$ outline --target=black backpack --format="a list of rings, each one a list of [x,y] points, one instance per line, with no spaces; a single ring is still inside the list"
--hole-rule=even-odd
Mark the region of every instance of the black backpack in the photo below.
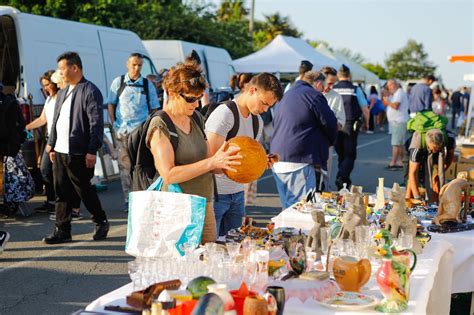
[[[144,123],[130,133],[127,142],[127,148],[131,163],[131,167],[132,191],[136,191],[145,190],[157,179],[159,175],[155,167],[153,155],[146,144],[146,137],[149,126],[152,119],[157,116],[161,118],[165,123],[169,131],[170,139],[174,152],[176,152],[179,141],[177,131],[175,126],[168,114],[164,110],[159,110],[150,115]],[[197,124],[205,137],[205,133],[198,113],[196,112],[192,114],[192,118]]]
[[[142,87],[144,90],[145,95],[148,109],[148,112],[151,112],[150,100],[149,95],[149,89],[148,80],[145,78],[143,78],[143,85],[131,85],[129,86],[138,87]],[[119,88],[117,91],[117,100],[118,100],[127,85],[125,82],[125,75],[122,75],[120,78],[120,83]],[[115,106],[115,111],[117,107],[118,106]]]
[[[26,140],[25,126],[25,122],[18,102],[15,96],[10,94],[4,94],[0,92],[0,157],[7,156],[15,157],[18,153],[22,143]]]
[[[205,107],[206,110],[204,116],[206,122],[209,117],[216,108],[221,105],[225,105],[232,111],[234,118],[234,123],[232,128],[227,135],[226,140],[227,141],[233,138],[237,135],[240,125],[240,119],[238,110],[237,105],[234,101],[230,100],[225,102],[217,103],[211,103]],[[259,126],[258,116],[252,114],[252,123],[254,135],[255,140],[258,136]]]

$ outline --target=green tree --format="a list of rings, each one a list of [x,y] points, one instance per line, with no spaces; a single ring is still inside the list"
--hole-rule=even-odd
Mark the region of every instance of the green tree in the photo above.
[[[265,19],[264,21],[258,21],[255,23],[254,44],[254,48],[257,50],[265,46],[277,36],[279,35],[283,35],[295,37],[301,37],[302,33],[295,27],[293,25],[289,17],[287,16],[282,16],[279,12],[272,14],[268,15],[264,15]]]
[[[248,10],[246,9],[242,0],[223,0],[218,8],[216,13],[218,20],[227,22],[230,21],[245,21],[248,14]]]
[[[410,39],[405,46],[389,55],[385,62],[389,77],[402,80],[417,79],[435,72],[436,66],[428,60],[428,55],[425,51],[422,43],[419,43],[414,40]]]
[[[366,61],[365,57],[360,54],[361,53],[354,52],[350,49],[345,47],[343,48],[336,49],[336,51],[349,59],[359,64],[366,62]]]
[[[380,79],[387,80],[389,79],[388,73],[386,69],[381,65],[377,63],[363,63],[362,66],[368,70],[376,74]]]

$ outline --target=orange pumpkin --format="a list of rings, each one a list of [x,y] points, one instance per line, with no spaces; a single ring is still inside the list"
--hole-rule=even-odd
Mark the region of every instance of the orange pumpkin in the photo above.
[[[262,145],[258,141],[246,136],[238,136],[228,141],[228,144],[226,150],[231,146],[236,146],[240,148],[239,154],[242,156],[241,165],[232,167],[238,172],[235,172],[224,170],[225,175],[233,181],[244,184],[254,181],[260,177],[264,172],[267,166],[267,160],[266,153]]]

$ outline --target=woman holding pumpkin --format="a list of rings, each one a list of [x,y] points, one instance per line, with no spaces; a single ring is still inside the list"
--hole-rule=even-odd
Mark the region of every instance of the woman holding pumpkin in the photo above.
[[[164,109],[174,125],[180,142],[175,151],[170,140],[170,132],[164,120],[158,116],[154,117],[147,132],[147,143],[154,157],[155,166],[164,182],[163,190],[167,190],[167,184],[179,184],[184,193],[198,195],[207,198],[206,211],[202,243],[216,241],[216,225],[212,203],[213,197],[213,182],[212,171],[225,169],[235,171],[232,166],[241,165],[238,160],[242,157],[237,154],[239,148],[233,147],[224,152],[225,143],[211,156],[204,132],[204,124],[203,117],[195,111],[207,86],[206,80],[197,64],[187,63],[177,65],[171,68],[164,80],[163,86],[169,97],[168,102]]]

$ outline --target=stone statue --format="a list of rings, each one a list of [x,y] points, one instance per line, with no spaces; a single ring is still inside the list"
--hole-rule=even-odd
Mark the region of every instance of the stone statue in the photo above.
[[[342,225],[337,238],[344,239],[351,239],[355,242],[355,227],[358,226],[363,225],[363,218],[365,218],[365,205],[361,199],[355,197],[354,203],[350,203],[348,211],[344,215],[342,219]],[[363,212],[363,216],[359,215]]]
[[[433,223],[440,226],[442,223],[450,221],[453,222],[460,223],[466,219],[468,208],[468,202],[465,201],[463,218],[460,216],[462,209],[460,196],[463,191],[465,200],[469,199],[468,190],[469,185],[467,172],[458,172],[457,178],[442,187],[440,193],[439,206],[437,216],[433,219]]]
[[[412,235],[413,241],[413,245],[412,249],[417,253],[420,253],[422,248],[416,237],[417,228],[417,221],[415,217],[411,218],[408,214],[406,210],[405,196],[398,183],[394,183],[392,189],[389,193],[389,199],[393,202],[393,206],[386,218],[385,224],[385,228],[390,231],[390,232],[394,238],[398,238],[402,232],[409,235]]]
[[[308,236],[306,240],[306,247],[311,249],[311,251],[316,253],[317,255],[317,259],[320,259],[322,254],[321,247],[321,241],[320,228],[325,226],[325,221],[324,212],[320,211],[314,211],[311,213],[314,224],[314,225],[310,231]]]

